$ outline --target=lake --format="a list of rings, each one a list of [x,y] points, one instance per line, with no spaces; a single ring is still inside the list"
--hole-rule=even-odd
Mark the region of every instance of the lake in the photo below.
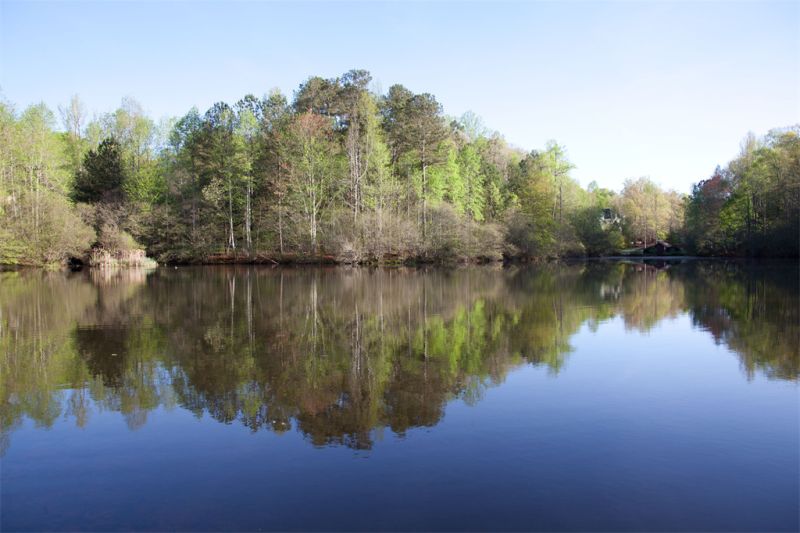
[[[2,530],[799,530],[800,517],[800,273],[796,262],[698,261],[647,263],[601,261],[504,268],[499,266],[429,269],[190,267],[68,273],[24,270],[0,272]]]

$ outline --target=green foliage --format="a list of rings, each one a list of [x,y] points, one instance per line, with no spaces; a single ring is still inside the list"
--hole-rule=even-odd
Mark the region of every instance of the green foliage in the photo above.
[[[724,169],[718,168],[712,177],[695,185],[686,205],[686,233],[688,241],[699,254],[710,255],[786,256],[795,258],[800,252],[800,140],[800,126],[781,130],[774,130],[761,140],[750,135],[743,144],[742,153]]]
[[[140,242],[152,256],[169,261],[207,261],[318,260],[324,257],[351,262],[398,262],[410,260],[472,260],[500,256],[529,258],[611,254],[627,248],[637,251],[661,238],[703,254],[797,256],[800,230],[800,135],[797,127],[773,131],[763,139],[748,138],[739,157],[696,186],[688,198],[673,191],[665,191],[648,178],[627,181],[620,195],[592,184],[585,190],[570,176],[573,167],[564,147],[550,140],[543,149],[525,153],[509,146],[497,132],[490,132],[473,112],[447,119],[435,97],[394,84],[384,96],[369,92],[370,73],[353,69],[336,78],[311,77],[299,87],[292,102],[276,90],[261,98],[248,94],[234,104],[218,103],[202,114],[195,108],[179,119],[154,123],[134,100],[124,99],[118,109],[86,123],[84,106],[76,96],[61,111],[64,132],[56,132],[53,114],[42,105],[30,107],[18,116],[10,105],[0,101],[0,260],[35,264],[53,256],[43,236],[51,207],[56,219],[79,215],[71,202],[82,202],[80,234],[88,223],[98,234],[90,243],[126,250]],[[74,246],[66,246],[62,258],[74,252]]]
[[[625,247],[625,241],[619,223],[612,220],[608,221],[604,218],[604,209],[594,206],[588,206],[576,212],[574,216],[573,223],[578,238],[585,248],[586,254],[590,256],[596,256],[611,255]]]
[[[566,175],[571,165],[564,159],[563,151],[558,145],[550,144],[545,152],[533,151],[524,158],[515,170],[509,184],[516,208],[510,211],[507,219],[509,243],[527,257],[559,255],[564,243],[564,237],[567,232],[567,219],[564,215],[564,194]]]
[[[507,229],[506,239],[510,247],[509,256],[521,256],[525,258],[548,257],[553,255],[555,247],[555,241],[553,235],[553,223],[548,217],[535,217],[530,213],[514,207],[507,212],[504,222]]]
[[[317,254],[319,250],[318,234],[324,208],[330,204],[338,195],[336,178],[342,174],[343,163],[337,144],[333,141],[330,121],[319,115],[307,112],[299,115],[289,128],[283,147],[283,158],[287,166],[287,175],[290,186],[289,204],[304,220],[308,237],[307,244],[311,252]]]
[[[65,138],[54,131],[54,116],[44,105],[31,106],[18,117],[9,105],[0,102],[0,263],[43,265],[62,263],[72,256],[81,257],[94,240],[94,231],[83,222],[67,196],[69,176],[65,158]]]
[[[459,157],[460,177],[463,183],[464,197],[464,211],[471,219],[479,222],[484,220],[484,212],[487,195],[491,198],[496,192],[486,194],[485,181],[481,171],[481,159],[477,151],[473,145],[469,144],[460,149]]]
[[[424,200],[431,205],[435,205],[444,200],[450,204],[460,213],[464,212],[465,191],[461,177],[457,157],[457,152],[454,146],[446,145],[439,148],[444,155],[439,163],[430,167],[425,177],[420,169],[416,170],[413,177],[416,196]]]
[[[153,206],[162,202],[167,192],[167,183],[165,179],[163,169],[159,166],[155,164],[149,164],[130,176],[123,183],[123,191],[124,195],[130,202],[135,203],[143,210],[147,211]]]
[[[72,197],[76,202],[95,203],[102,201],[121,201],[125,179],[121,148],[119,144],[112,136],[103,140],[96,150],[90,150],[85,156],[82,169],[75,177]]]

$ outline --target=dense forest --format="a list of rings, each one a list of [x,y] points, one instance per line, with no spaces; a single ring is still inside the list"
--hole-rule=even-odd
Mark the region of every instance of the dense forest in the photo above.
[[[585,190],[569,175],[572,168],[564,147],[554,142],[527,153],[509,145],[499,133],[488,131],[474,113],[448,117],[433,95],[394,85],[384,95],[370,92],[370,73],[356,69],[332,80],[313,76],[299,86],[291,101],[276,90],[261,98],[248,95],[232,105],[220,102],[202,114],[195,108],[180,118],[155,122],[132,99],[124,99],[118,110],[88,119],[84,104],[76,96],[56,114],[41,103],[20,111],[0,100],[0,264],[62,264],[72,257],[93,263],[145,263],[151,257],[161,262],[272,261],[331,261],[357,263],[379,263],[609,255],[666,240],[693,254],[736,256],[797,256],[800,239],[800,125],[772,131],[763,138],[747,137],[738,157],[695,186],[689,196],[661,189],[649,178],[629,179],[619,193],[590,184]]]

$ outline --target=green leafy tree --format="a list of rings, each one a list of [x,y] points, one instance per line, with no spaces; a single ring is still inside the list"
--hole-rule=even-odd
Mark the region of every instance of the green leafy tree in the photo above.
[[[76,176],[81,170],[84,157],[89,148],[89,144],[84,135],[86,116],[86,111],[83,103],[77,95],[73,95],[68,105],[59,108],[63,127],[65,131],[66,156],[67,160],[68,170],[72,176]]]
[[[319,251],[319,231],[323,210],[337,193],[336,184],[341,172],[340,155],[339,149],[333,138],[332,126],[330,120],[318,114],[307,112],[298,115],[289,127],[283,145],[283,159],[286,163],[290,197],[294,206],[301,215],[305,222],[312,252],[316,255]]]
[[[551,255],[555,249],[555,221],[553,215],[554,198],[556,198],[556,191],[547,155],[533,151],[521,161],[511,177],[509,185],[515,207],[507,216],[508,234],[509,241],[522,255],[530,257]]]
[[[414,162],[414,168],[419,174],[419,195],[421,206],[421,228],[423,242],[426,237],[427,211],[430,200],[438,195],[438,191],[432,188],[428,178],[430,166],[442,160],[441,144],[445,139],[447,134],[441,114],[441,106],[432,95],[425,93],[407,97],[407,93],[401,88],[394,88],[393,92],[390,88],[390,100],[397,103],[398,107],[391,109],[389,127],[390,137],[398,152],[412,152],[410,159]]]
[[[64,263],[69,257],[81,257],[94,239],[94,232],[82,221],[67,194],[69,186],[69,168],[66,164],[65,137],[54,130],[55,120],[53,113],[43,104],[28,107],[18,118],[11,106],[0,101],[0,187],[0,263],[29,264],[36,265]]]
[[[464,185],[465,195],[464,210],[471,219],[479,222],[484,220],[485,203],[488,197],[494,202],[498,202],[499,188],[487,195],[485,188],[484,176],[482,172],[482,160],[478,152],[472,144],[467,144],[459,151],[459,159],[460,175]]]
[[[214,208],[216,216],[225,223],[225,252],[237,253],[237,235],[241,235],[240,231],[242,224],[247,182],[251,167],[251,163],[247,157],[245,141],[237,130],[238,124],[237,116],[231,107],[223,103],[217,103],[205,114],[199,152],[199,161],[200,171],[205,175],[203,196]]]
[[[82,169],[75,178],[72,195],[75,201],[89,203],[96,203],[102,201],[121,201],[123,197],[123,186],[125,179],[121,148],[115,138],[109,137],[101,142],[96,150],[90,150],[85,156]]]

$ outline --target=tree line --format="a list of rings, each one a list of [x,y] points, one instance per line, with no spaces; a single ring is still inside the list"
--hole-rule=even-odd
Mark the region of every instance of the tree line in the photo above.
[[[783,256],[797,257],[800,245],[800,127],[772,131],[761,140],[750,134],[742,143],[740,155],[723,168],[718,167],[711,177],[695,185],[686,203],[686,240],[701,254],[714,255]]]
[[[0,102],[0,263],[25,264],[60,263],[98,250],[130,262],[140,248],[161,262],[330,260],[344,262],[394,262],[605,255],[664,239],[687,245],[689,250],[703,254],[742,255],[798,255],[798,207],[800,203],[800,127],[773,131],[762,139],[748,137],[741,156],[684,195],[662,189],[648,178],[629,179],[620,193],[592,184],[584,189],[569,175],[573,167],[563,146],[551,141],[542,149],[525,152],[509,145],[499,133],[489,131],[474,113],[448,117],[433,95],[394,85],[383,95],[370,91],[371,74],[354,69],[336,78],[311,77],[299,86],[291,101],[277,90],[259,98],[249,94],[234,104],[219,102],[203,113],[194,108],[178,119],[153,121],[133,99],[125,99],[116,111],[89,118],[78,96],[56,114],[40,103],[17,113],[9,102]]]

